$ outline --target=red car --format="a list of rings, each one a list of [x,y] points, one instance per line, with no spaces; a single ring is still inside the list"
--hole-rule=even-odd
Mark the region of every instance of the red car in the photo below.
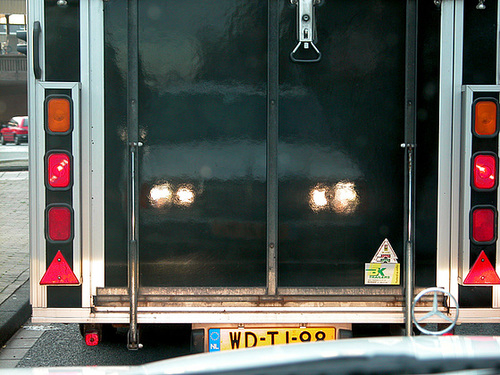
[[[0,144],[4,145],[8,142],[14,142],[17,146],[22,142],[28,142],[28,116],[18,116],[12,118],[7,125],[3,125],[3,126],[0,132]]]

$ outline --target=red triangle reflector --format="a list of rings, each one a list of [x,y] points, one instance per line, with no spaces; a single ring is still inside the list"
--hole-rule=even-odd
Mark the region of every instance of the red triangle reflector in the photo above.
[[[500,278],[496,272],[494,268],[483,251],[482,251],[474,264],[468,274],[464,281],[464,284],[500,284]]]
[[[69,284],[80,284],[77,278],[70,267],[65,259],[62,255],[61,251],[58,251],[54,259],[48,268],[46,272],[40,281],[40,285]]]

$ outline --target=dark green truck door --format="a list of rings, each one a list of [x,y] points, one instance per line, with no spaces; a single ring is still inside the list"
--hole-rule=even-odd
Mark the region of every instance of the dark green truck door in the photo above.
[[[405,183],[404,125],[406,3],[398,0],[324,1],[316,7],[316,44],[322,55],[318,63],[294,63],[289,57],[296,44],[296,6],[287,1],[263,1],[233,0],[203,1],[140,0],[139,7],[139,105],[140,164],[139,219],[140,285],[155,287],[265,287],[273,276],[279,287],[339,287],[364,285],[364,269],[386,237],[401,260],[403,255]],[[127,285],[127,93],[126,8],[121,0],[105,2],[106,170],[106,287]],[[275,275],[269,276],[268,251],[277,255]],[[269,228],[275,226],[277,241],[270,247]],[[278,22],[276,30],[268,9],[276,9]],[[277,185],[269,182],[269,171],[275,169]]]

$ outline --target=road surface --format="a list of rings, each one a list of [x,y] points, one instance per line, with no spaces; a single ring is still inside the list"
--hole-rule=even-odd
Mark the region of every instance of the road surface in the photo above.
[[[23,160],[28,161],[28,144],[24,143],[20,145],[16,145],[9,143],[5,145],[0,145],[0,162],[10,161],[17,160]]]

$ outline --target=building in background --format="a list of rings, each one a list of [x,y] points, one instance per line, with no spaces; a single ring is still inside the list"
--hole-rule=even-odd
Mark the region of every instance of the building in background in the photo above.
[[[0,0],[0,124],[6,123],[10,118],[14,116],[27,114],[27,96],[26,75],[27,63],[25,55],[18,53],[16,48],[18,41],[16,34],[17,31],[25,28],[26,22],[26,4],[25,0]]]

